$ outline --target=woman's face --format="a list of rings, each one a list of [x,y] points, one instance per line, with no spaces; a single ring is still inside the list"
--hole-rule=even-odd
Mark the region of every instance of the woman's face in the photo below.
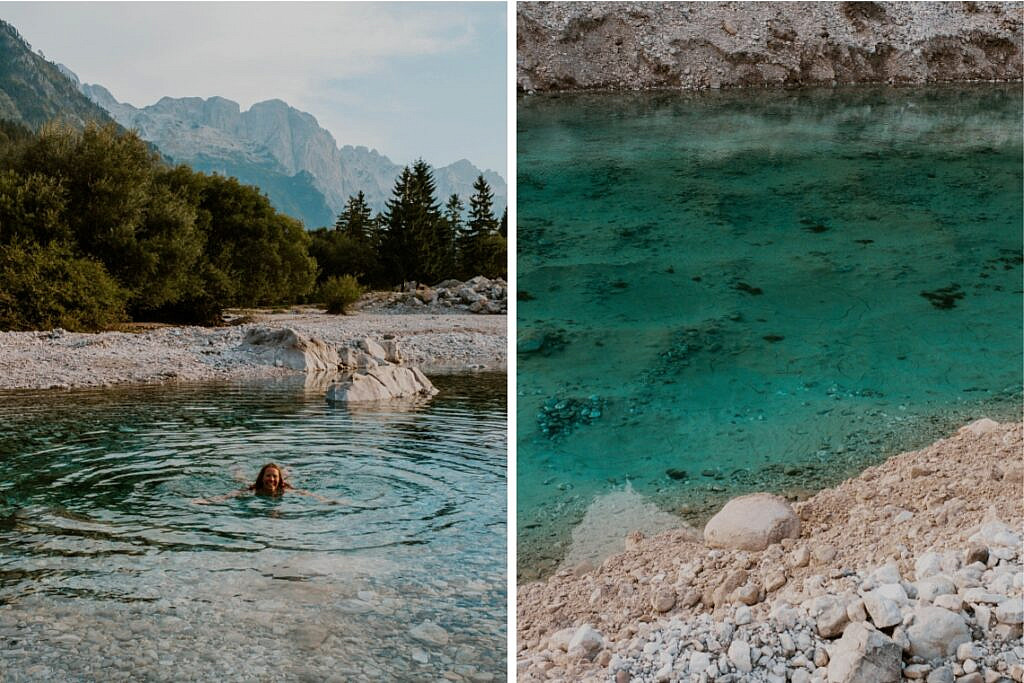
[[[281,481],[281,476],[280,471],[275,468],[269,468],[264,471],[261,483],[262,488],[272,490],[276,490],[280,487]]]

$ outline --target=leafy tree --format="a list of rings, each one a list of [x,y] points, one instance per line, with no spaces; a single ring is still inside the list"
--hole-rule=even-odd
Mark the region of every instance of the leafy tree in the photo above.
[[[106,272],[102,265],[94,260],[75,256],[67,245],[52,243],[44,245],[36,244],[14,243],[0,246],[0,330],[35,330],[59,327],[74,331],[91,331],[106,328],[123,319],[127,293]]]
[[[343,232],[335,230],[319,229],[309,233],[311,240],[309,252],[316,262],[318,267],[317,283],[322,283],[329,278],[347,275],[371,278],[377,277],[379,269],[377,253],[368,242],[357,241]]]
[[[66,200],[65,193],[60,183],[43,174],[33,173],[24,176],[13,170],[0,171],[0,244],[8,244],[14,241],[49,243],[55,241],[72,243],[75,239],[65,220]]]
[[[266,305],[295,301],[312,290],[317,267],[308,250],[310,240],[300,223],[275,211],[260,190],[220,176],[197,173],[185,166],[169,168],[133,133],[122,133],[114,126],[90,125],[80,132],[60,125],[45,125],[38,134],[25,136],[17,126],[0,125],[0,243],[10,264],[17,255],[25,264],[3,271],[5,313],[0,324],[8,326],[47,325],[56,320],[69,329],[102,325],[128,311],[133,317],[181,322],[218,323],[223,306]],[[58,278],[82,292],[76,300],[73,288],[46,284],[46,277]],[[34,297],[36,304],[12,308],[18,296]],[[372,254],[373,244],[362,244],[362,254]]]
[[[121,133],[113,123],[103,126],[89,124],[80,132],[62,124],[50,124],[42,127],[36,138],[26,146],[18,161],[21,173],[40,173],[63,187],[66,199],[65,219],[81,250],[101,261],[110,274],[130,287],[140,281],[145,267],[139,261],[141,252],[137,243],[137,232],[145,220],[154,172],[159,164],[158,158],[135,133]]]
[[[277,304],[296,300],[310,291],[315,281],[316,263],[308,254],[309,237],[299,221],[275,212],[267,198],[254,187],[241,185],[235,178],[226,178],[215,174],[204,177],[198,210],[199,227],[206,233],[206,253],[213,271],[227,277],[217,276],[229,289],[223,293],[225,306],[252,306]]]

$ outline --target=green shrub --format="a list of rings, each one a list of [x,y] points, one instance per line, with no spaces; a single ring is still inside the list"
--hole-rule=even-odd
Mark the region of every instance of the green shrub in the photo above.
[[[107,328],[123,319],[128,293],[116,283],[100,263],[91,259],[76,257],[67,246],[57,243],[46,245],[25,245],[17,243],[0,247],[0,330],[38,330],[59,327],[73,331],[92,331]]]
[[[320,298],[326,307],[328,313],[335,314],[345,313],[348,306],[357,301],[363,293],[364,289],[353,275],[345,275],[340,277],[330,277],[320,286]]]

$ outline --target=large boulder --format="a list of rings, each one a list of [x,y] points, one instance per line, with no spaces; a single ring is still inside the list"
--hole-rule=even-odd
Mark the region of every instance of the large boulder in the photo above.
[[[961,615],[939,607],[929,606],[918,608],[915,612],[914,622],[907,630],[907,635],[910,641],[910,654],[926,660],[938,659],[955,654],[958,646],[971,640],[971,630]]]
[[[764,493],[755,493],[730,500],[705,526],[704,537],[706,544],[715,547],[759,551],[786,538],[799,538],[801,526],[799,518],[786,500],[775,495]]]
[[[356,372],[346,379],[331,386],[327,393],[327,401],[334,403],[348,403],[389,400],[399,398],[416,398],[434,396],[438,391],[431,382],[418,368],[393,365],[383,365],[370,369],[366,372]]]
[[[318,338],[305,336],[289,328],[276,330],[254,327],[248,331],[239,349],[253,355],[257,363],[282,367],[309,372],[332,372],[338,370],[340,359],[337,351]]]
[[[862,622],[853,622],[847,626],[841,638],[837,641],[828,664],[828,682],[833,683],[897,683],[901,680],[902,660],[902,648],[892,639]]]

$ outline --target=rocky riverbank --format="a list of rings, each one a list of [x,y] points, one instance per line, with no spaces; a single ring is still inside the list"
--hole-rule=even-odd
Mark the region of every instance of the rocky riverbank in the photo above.
[[[710,547],[695,529],[678,529],[650,538],[632,534],[625,552],[607,559],[596,569],[585,564],[518,589],[518,679],[522,681],[836,681],[864,683],[907,680],[970,683],[1024,680],[1024,574],[1022,570],[1021,528],[1024,523],[1024,425],[979,420],[927,448],[903,454],[793,506],[799,534],[784,533],[764,550]],[[722,546],[717,533],[710,540]]]
[[[224,380],[286,375],[296,371],[264,362],[245,341],[251,329],[281,330],[288,327],[303,336],[316,338],[334,346],[350,345],[360,339],[395,339],[400,345],[405,361],[429,373],[506,368],[506,315],[472,315],[460,310],[441,312],[428,308],[418,313],[359,312],[341,316],[329,315],[315,309],[298,309],[283,313],[252,313],[240,319],[247,322],[219,328],[181,327],[161,327],[140,332],[71,333],[59,329],[39,332],[0,332],[0,389],[31,389],[89,387],[158,382]]]
[[[517,85],[520,92],[600,89],[633,90],[664,88],[695,90],[709,88],[823,86],[860,83],[920,84],[929,83],[1022,80],[1022,7],[1021,3],[963,2],[686,2],[548,2],[517,5]]]

